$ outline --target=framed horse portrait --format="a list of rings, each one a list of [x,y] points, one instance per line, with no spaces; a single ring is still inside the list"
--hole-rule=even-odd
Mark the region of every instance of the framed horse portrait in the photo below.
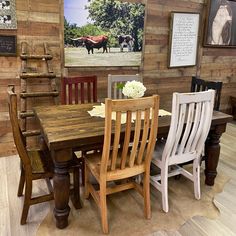
[[[210,0],[208,1],[207,10],[206,24],[205,31],[204,46],[207,47],[236,47],[236,1],[234,0]]]
[[[140,66],[141,63],[143,40],[145,9],[145,5],[141,3],[133,3],[116,0],[64,0],[64,57],[65,67],[76,67],[127,66]]]

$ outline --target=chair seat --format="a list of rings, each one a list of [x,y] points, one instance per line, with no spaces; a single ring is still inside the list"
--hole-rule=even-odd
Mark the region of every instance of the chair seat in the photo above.
[[[85,162],[88,166],[93,174],[97,181],[99,181],[100,175],[101,158],[101,154],[97,153],[93,153],[91,154],[87,154],[85,157]]]
[[[187,162],[186,163],[191,161],[200,156],[202,152],[199,153],[195,151],[193,151],[186,154],[182,153],[184,154],[178,155],[178,154],[170,156],[169,160],[168,161],[168,165],[177,165],[184,162],[183,161]],[[159,168],[161,165],[162,159],[162,155],[165,145],[165,141],[162,141],[158,142],[157,140],[153,154],[152,162],[158,166]],[[178,150],[178,147],[177,148]]]
[[[41,150],[37,150],[37,149],[35,150],[29,150],[28,153],[30,160],[32,169],[32,173],[35,174],[41,174],[49,172],[50,173],[52,177],[53,175],[53,164],[51,158],[47,152]]]
[[[124,169],[119,169],[121,164],[121,155],[122,154],[118,153],[116,164],[116,170],[112,171],[113,170],[107,171],[107,181],[111,181],[115,179],[120,179],[127,178],[134,175],[134,172],[136,172],[136,175],[140,174],[144,172],[144,164],[140,165],[137,165],[133,167],[127,167],[128,165],[128,161],[126,164],[126,168],[123,170]],[[100,177],[101,157],[101,153],[94,153],[90,154],[87,154],[85,157],[85,161],[92,173],[98,182],[99,182]],[[111,161],[109,158],[107,170],[108,169],[109,170],[111,166]],[[129,157],[127,157],[127,160],[129,160]]]

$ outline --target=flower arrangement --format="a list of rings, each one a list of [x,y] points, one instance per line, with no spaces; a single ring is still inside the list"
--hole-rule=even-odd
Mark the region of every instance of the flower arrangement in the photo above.
[[[146,91],[146,87],[141,82],[133,80],[134,81],[127,81],[122,90],[122,93],[126,96],[132,98],[138,98],[143,96],[145,91]]]

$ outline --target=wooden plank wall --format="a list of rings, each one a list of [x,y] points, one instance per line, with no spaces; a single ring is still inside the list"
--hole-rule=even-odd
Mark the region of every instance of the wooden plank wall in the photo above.
[[[0,30],[0,34],[17,34],[17,57],[7,57],[1,56],[0,59],[0,156],[15,154],[15,147],[12,139],[11,128],[9,121],[7,103],[7,96],[6,89],[8,84],[15,84],[17,93],[20,91],[20,83],[19,74],[21,66],[21,60],[19,59],[20,49],[20,45],[22,41],[26,41],[29,45],[31,53],[42,53],[42,46],[44,42],[47,42],[54,58],[53,59],[54,69],[60,79],[61,71],[60,39],[60,24],[61,2],[58,0],[16,0],[17,30],[13,31]],[[40,80],[34,81],[29,88],[31,90],[35,89],[40,90],[48,89],[49,85],[47,80],[41,78]],[[38,71],[44,70],[44,65],[39,63],[37,66]],[[36,104],[41,103],[35,98],[32,103]],[[43,101],[47,102],[49,101],[45,100]]]
[[[221,106],[221,110],[230,112],[229,96],[235,94],[236,84],[236,49],[210,48],[206,48],[202,47],[202,40],[200,37],[199,46],[199,58],[197,66],[185,68],[169,69],[167,68],[170,16],[170,11],[200,12],[202,17],[200,28],[204,28],[204,21],[206,5],[207,0],[143,0],[146,5],[146,14],[145,29],[142,65],[140,68],[113,68],[67,68],[65,72],[69,75],[77,75],[94,74],[98,75],[99,98],[105,98],[107,93],[107,76],[109,73],[116,74],[131,74],[142,73],[145,85],[148,89],[148,94],[158,93],[161,97],[161,107],[167,109],[171,109],[171,96],[174,91],[183,92],[188,92],[190,89],[191,76],[196,74],[207,80],[218,80],[223,82],[223,86]],[[63,53],[63,30],[59,20],[63,19],[61,12],[62,0],[16,0],[17,15],[18,23],[17,35],[18,39],[18,56],[20,42],[26,40],[31,46],[32,50],[38,45],[44,42],[48,42],[54,57],[53,62],[55,70],[59,79],[61,71],[65,71],[62,64]],[[11,131],[7,113],[6,96],[6,88],[7,84],[13,83],[17,85],[17,92],[20,84],[18,76],[20,69],[20,62],[19,57],[1,57],[0,58],[0,150],[0,156],[11,154],[14,152],[14,148],[11,135]],[[35,82],[33,86],[41,89],[49,85],[41,81]],[[142,0],[128,0],[132,2],[139,2]],[[1,34],[9,32],[0,30]]]
[[[221,105],[220,109],[223,111],[230,112],[229,96],[235,93],[236,89],[236,49],[212,48],[206,48],[202,47],[202,40],[204,33],[204,27],[206,11],[206,6],[207,0],[147,0],[147,13],[145,33],[144,62],[142,70],[145,84],[148,88],[149,94],[158,93],[161,97],[161,106],[167,109],[171,109],[171,96],[174,91],[182,92],[186,92],[190,91],[191,75],[198,75],[203,79],[223,82],[223,87]],[[198,64],[194,67],[183,67],[176,69],[167,69],[169,32],[170,18],[170,11],[197,12],[201,13],[199,51]]]

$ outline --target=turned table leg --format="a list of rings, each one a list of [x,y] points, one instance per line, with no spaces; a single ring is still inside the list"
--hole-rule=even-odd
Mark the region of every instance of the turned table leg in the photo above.
[[[62,229],[68,226],[68,218],[70,210],[70,208],[68,204],[69,200],[70,189],[70,185],[69,170],[70,160],[72,156],[72,151],[68,149],[69,150],[57,150],[53,152],[54,166],[55,164],[54,176],[53,180],[54,196],[55,206],[54,211],[54,215],[56,219],[56,227]]]
[[[217,125],[211,130],[210,130],[206,144],[205,151],[205,158],[206,156],[205,163],[205,178],[206,176],[205,183],[207,185],[212,186],[214,185],[214,181],[217,174],[217,168],[219,159],[220,151],[220,138],[223,132],[224,133],[226,129],[226,124],[221,124],[223,125]]]

